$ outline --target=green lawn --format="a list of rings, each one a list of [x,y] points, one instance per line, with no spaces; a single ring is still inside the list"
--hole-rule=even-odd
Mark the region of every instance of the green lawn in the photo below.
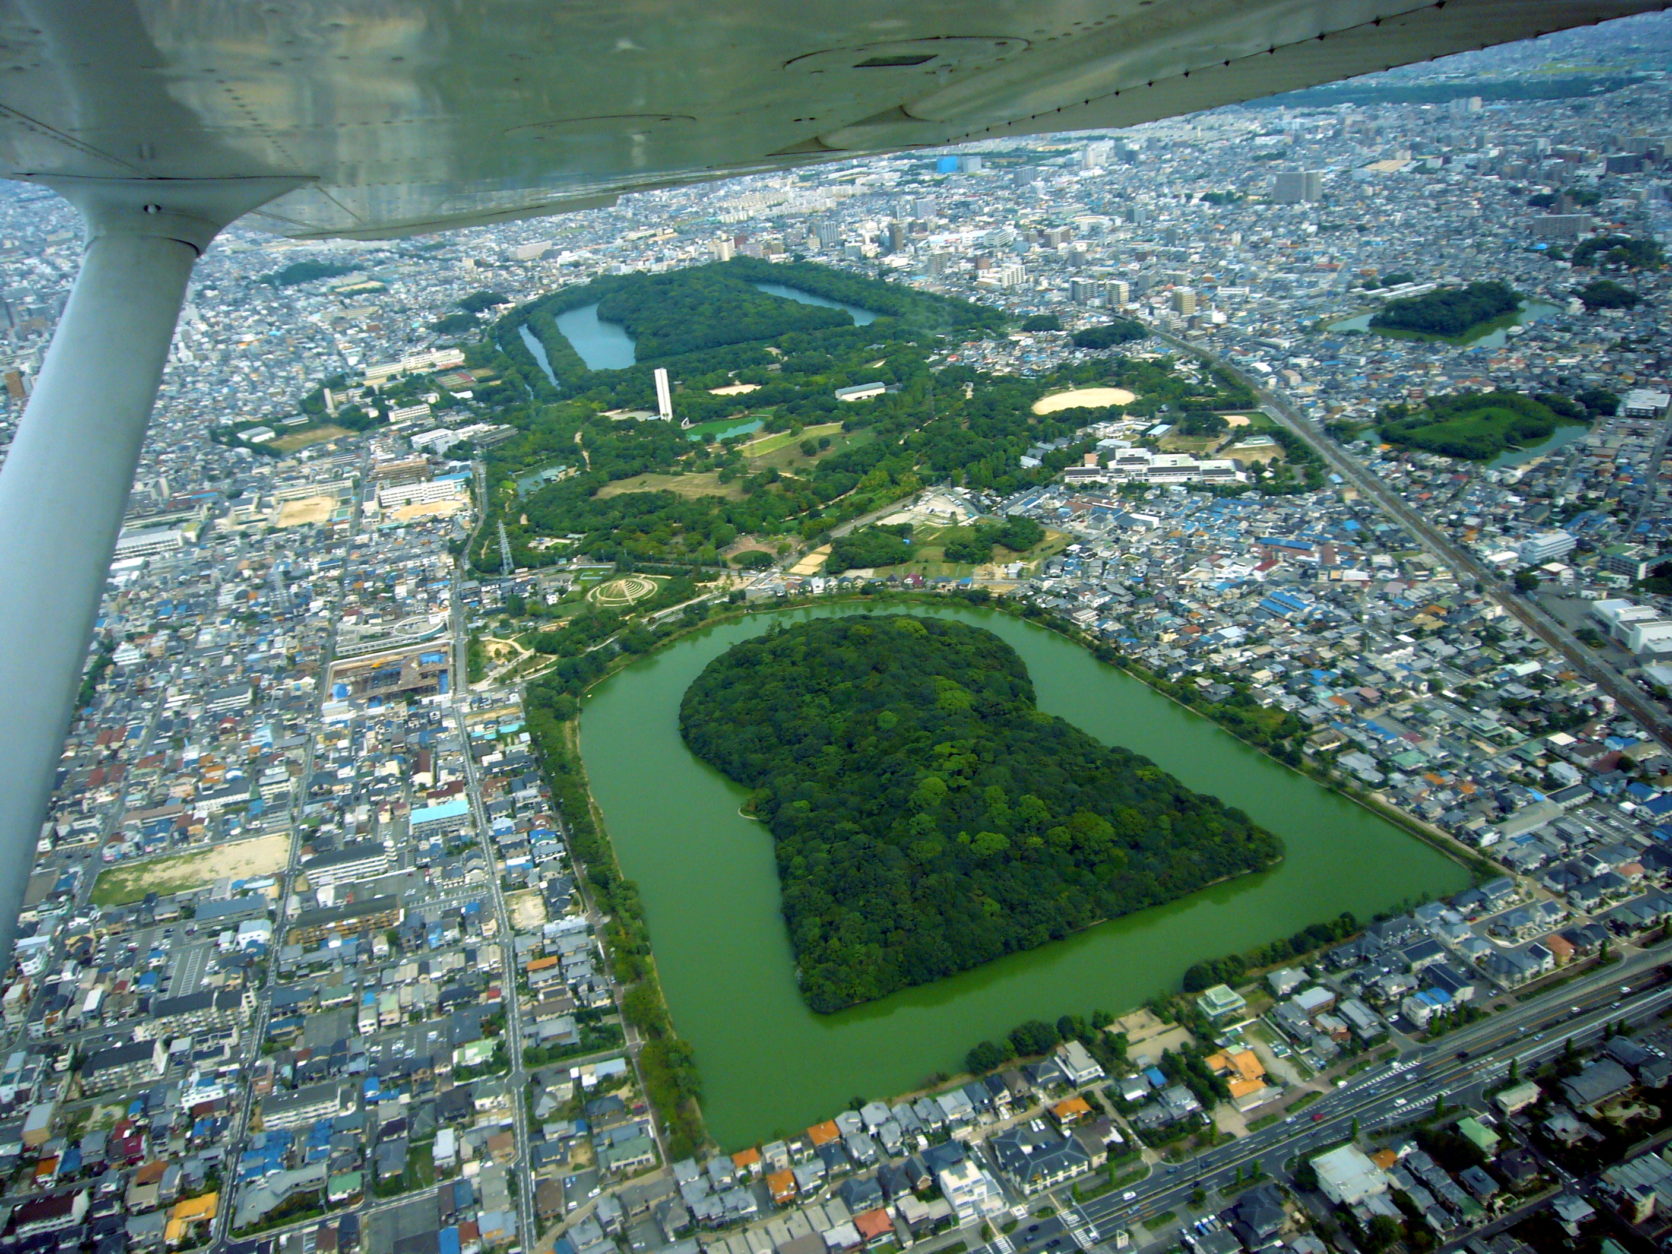
[[[1533,398],[1511,393],[1499,392],[1436,397],[1414,412],[1403,412],[1396,407],[1377,415],[1382,439],[1387,443],[1475,461],[1487,461],[1509,448],[1535,446],[1561,427],[1578,421]]]
[[[797,444],[808,438],[816,439],[824,435],[834,436],[841,432],[841,422],[806,427],[800,433],[782,432],[765,435],[750,441],[741,447],[741,451],[749,460],[758,459],[787,446]]]
[[[838,424],[806,428],[800,435],[788,438],[764,452],[754,448],[743,450],[751,473],[772,467],[788,472],[858,446],[874,438],[874,433],[868,430],[842,433]],[[830,448],[819,450],[809,457],[799,447],[802,441],[810,439],[830,438]]]
[[[200,868],[204,855],[200,852],[173,857],[154,859],[131,866],[114,866],[103,871],[95,882],[91,896],[91,904],[102,907],[121,905],[142,900],[150,891],[164,896],[204,885],[206,881]]]

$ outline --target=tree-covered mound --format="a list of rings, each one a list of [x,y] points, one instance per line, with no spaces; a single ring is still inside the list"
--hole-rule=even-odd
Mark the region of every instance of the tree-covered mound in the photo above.
[[[680,731],[695,754],[755,791],[754,810],[774,834],[785,912],[805,999],[816,1012],[832,1012],[1057,939],[1108,918],[1178,898],[1215,881],[1272,865],[1281,855],[1279,840],[1215,799],[1194,793],[1142,756],[1102,744],[1062,719],[1037,711],[1032,683],[1018,654],[992,633],[956,621],[900,616],[856,616],[797,624],[739,644],[712,662],[683,696]]]
[[[1420,408],[1398,403],[1380,410],[1376,424],[1382,440],[1397,447],[1412,448],[1477,462],[1489,460],[1510,449],[1535,444],[1549,437],[1562,424],[1587,421],[1590,415],[1584,406],[1557,394],[1540,394],[1535,397],[1507,391],[1463,393],[1430,397]]]
[[[1134,319],[1117,317],[1107,323],[1081,330],[1073,335],[1072,342],[1076,347],[1088,349],[1105,349],[1119,344],[1143,339],[1149,334],[1143,324]]]
[[[1493,321],[1515,314],[1520,308],[1520,295],[1500,281],[1482,281],[1460,288],[1442,288],[1419,296],[1390,300],[1370,319],[1371,330],[1400,332],[1449,338],[1461,338]]]

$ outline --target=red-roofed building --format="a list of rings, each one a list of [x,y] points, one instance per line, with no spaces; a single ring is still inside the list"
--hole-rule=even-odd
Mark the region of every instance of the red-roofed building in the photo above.
[[[894,1225],[886,1209],[878,1208],[854,1216],[853,1222],[867,1248],[875,1247],[892,1241],[895,1237]]]

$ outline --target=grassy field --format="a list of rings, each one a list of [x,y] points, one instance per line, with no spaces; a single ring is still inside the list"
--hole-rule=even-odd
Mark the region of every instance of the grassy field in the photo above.
[[[1458,456],[1471,456],[1478,460],[1487,460],[1508,449],[1538,444],[1566,422],[1553,413],[1543,423],[1501,405],[1483,403],[1441,419],[1405,430],[1402,434],[1390,431],[1386,437],[1390,443]]]
[[[740,500],[745,496],[740,483],[721,484],[715,471],[684,474],[649,473],[607,483],[595,495],[601,499],[637,492],[668,491],[686,499],[711,496]]]
[[[860,444],[873,437],[869,430],[843,434],[840,422],[810,426],[796,435],[786,432],[767,435],[741,446],[739,450],[745,459],[744,473],[755,474],[770,468],[793,474],[796,469]],[[680,473],[648,473],[606,484],[595,495],[600,499],[636,492],[669,491],[683,498],[716,497],[739,500],[745,496],[740,482],[721,484],[716,471]],[[801,451],[800,445],[805,439],[830,438],[831,446],[809,456]]]
[[[147,893],[166,895],[207,886],[222,878],[251,878],[276,873],[288,864],[291,837],[283,833],[206,848],[183,854],[152,859],[135,864],[114,866],[103,871],[95,882],[91,897],[92,904],[102,907],[126,904],[144,899]]]
[[[333,424],[306,428],[277,438],[269,442],[271,446],[286,452],[293,452],[305,447],[351,435],[349,430]]]
[[[765,453],[746,448],[743,451],[752,473],[774,466],[782,472],[790,472],[864,443],[873,438],[873,433],[867,429],[843,434],[838,423],[831,425],[806,428],[799,436],[790,437],[786,434]],[[809,456],[801,452],[800,441],[811,438],[816,440],[825,435],[831,440],[830,448],[820,450]]]
[[[739,448],[746,458],[759,458],[784,447],[799,444],[802,440],[827,435],[834,436],[841,432],[841,422],[808,426],[798,434],[787,432],[772,433],[752,439]]]

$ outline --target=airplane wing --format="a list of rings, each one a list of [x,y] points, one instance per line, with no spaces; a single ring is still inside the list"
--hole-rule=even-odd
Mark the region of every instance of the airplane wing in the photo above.
[[[1664,6],[1656,0],[965,0],[670,3],[665,0],[213,0],[0,0],[0,173],[14,178],[150,180],[296,179],[305,182],[246,221],[283,236],[373,238],[605,205],[626,192],[879,152],[1012,135],[1125,126]]]

